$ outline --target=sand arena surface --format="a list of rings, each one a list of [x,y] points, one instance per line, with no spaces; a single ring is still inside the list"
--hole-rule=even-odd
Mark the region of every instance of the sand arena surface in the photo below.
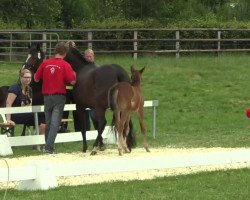
[[[169,176],[173,176],[185,174],[194,173],[202,171],[206,171],[221,170],[243,168],[249,167],[249,162],[243,162],[239,163],[227,164],[219,165],[201,166],[170,169],[164,169],[146,170],[130,172],[108,173],[104,174],[76,176],[62,177],[57,178],[59,186],[62,185],[81,185],[93,183],[98,183],[105,182],[122,180],[123,181],[135,180],[152,179],[158,177]],[[9,167],[14,167],[21,166],[33,160],[46,160],[52,163],[57,163],[89,161],[104,160],[115,159],[119,157],[117,149],[108,149],[102,152],[99,151],[97,155],[91,157],[89,152],[84,154],[80,152],[70,153],[71,154],[60,153],[53,155],[47,155],[32,156],[13,158],[4,158],[8,163]],[[121,159],[125,158],[149,156],[157,156],[164,155],[185,157],[185,156],[196,153],[217,152],[229,152],[237,149],[223,148],[193,148],[187,149],[165,148],[161,148],[149,149],[152,151],[148,153],[142,148],[136,148],[129,154],[124,154]],[[16,188],[19,182],[10,182],[8,187],[12,188]],[[0,159],[0,168],[7,168],[6,163]],[[7,183],[0,183],[0,188],[6,188]],[[236,150],[244,150],[244,148],[240,148]]]

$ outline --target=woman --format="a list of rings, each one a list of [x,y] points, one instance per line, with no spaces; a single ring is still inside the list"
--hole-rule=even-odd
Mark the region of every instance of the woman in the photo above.
[[[28,106],[32,105],[32,90],[30,86],[29,85],[31,81],[32,77],[32,76],[31,72],[27,69],[22,69],[19,74],[19,82],[11,86],[8,90],[8,94],[6,102],[6,107],[13,107]],[[22,113],[18,114],[8,114],[6,115],[7,123],[12,124],[12,125],[19,124],[34,125],[34,114],[32,113]]]

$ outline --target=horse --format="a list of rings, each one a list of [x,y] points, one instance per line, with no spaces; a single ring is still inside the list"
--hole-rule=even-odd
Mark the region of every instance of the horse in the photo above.
[[[30,70],[33,76],[33,77],[39,66],[43,61],[45,58],[45,53],[42,51],[40,43],[39,43],[35,46],[31,46],[29,43],[28,48],[28,56],[25,63],[23,64],[22,69],[26,68],[26,69]],[[36,82],[35,83],[34,78],[32,78],[30,85],[32,89],[33,93],[32,105],[42,105],[44,104],[42,92],[42,81]]]
[[[45,53],[42,51],[40,42],[34,46],[28,45],[28,55],[26,60],[21,69],[27,69],[31,71],[32,75],[32,79],[30,85],[32,89],[33,94],[32,101],[32,105],[44,105],[44,102],[42,92],[42,82],[35,82],[34,79],[34,75],[38,68],[45,58]],[[39,113],[39,118],[44,124],[45,118],[44,113]],[[22,132],[22,136],[25,135],[26,127],[27,125],[24,124],[23,130]]]
[[[126,82],[130,83],[131,80],[128,74],[120,65],[114,64],[110,64],[102,65],[98,67],[94,64],[90,64],[86,65],[83,56],[78,49],[74,47],[70,47],[68,52],[64,60],[70,63],[73,69],[76,73],[77,81],[73,89],[73,96],[76,106],[76,111],[83,139],[83,152],[87,152],[86,132],[85,117],[85,108],[89,108],[92,110],[95,119],[97,123],[98,134],[96,140],[94,141],[93,148],[91,152],[91,156],[97,154],[98,147],[102,151],[106,148],[103,142],[102,133],[104,129],[107,122],[105,116],[106,111],[109,107],[108,102],[108,91],[111,86],[118,82]],[[135,145],[135,141],[134,134],[132,126],[132,122],[130,122],[130,131],[128,134],[127,145],[130,150]]]
[[[5,107],[6,105],[6,101],[8,93],[9,86],[1,86],[0,89],[0,107]]]
[[[131,72],[132,76],[131,77],[132,81],[131,84],[127,82],[122,82],[114,84],[109,90],[108,97],[108,101],[110,105],[111,110],[113,111],[113,115],[112,126],[116,126],[114,129],[118,136],[118,149],[119,155],[123,155],[123,151],[126,153],[130,152],[126,144],[126,138],[129,131],[129,122],[131,118],[131,113],[136,112],[140,123],[141,133],[143,136],[144,147],[148,153],[149,151],[146,135],[146,131],[144,121],[144,100],[141,89],[141,77],[145,67],[137,71],[132,65],[131,68]]]

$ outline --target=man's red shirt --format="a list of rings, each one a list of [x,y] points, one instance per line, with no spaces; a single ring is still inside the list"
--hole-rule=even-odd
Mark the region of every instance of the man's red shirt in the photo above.
[[[75,80],[75,74],[70,64],[64,60],[60,58],[51,58],[46,60],[45,60],[39,67],[36,73],[35,74],[35,78],[36,80],[40,80],[40,78],[43,82],[42,89],[42,93],[45,94],[66,94],[66,84],[71,82]]]

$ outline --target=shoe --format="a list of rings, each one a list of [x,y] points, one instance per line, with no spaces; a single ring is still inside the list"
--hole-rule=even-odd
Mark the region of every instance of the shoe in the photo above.
[[[44,153],[49,154],[56,154],[55,150],[49,150],[45,149],[44,152]]]
[[[62,126],[59,130],[58,133],[69,133],[71,131]]]

